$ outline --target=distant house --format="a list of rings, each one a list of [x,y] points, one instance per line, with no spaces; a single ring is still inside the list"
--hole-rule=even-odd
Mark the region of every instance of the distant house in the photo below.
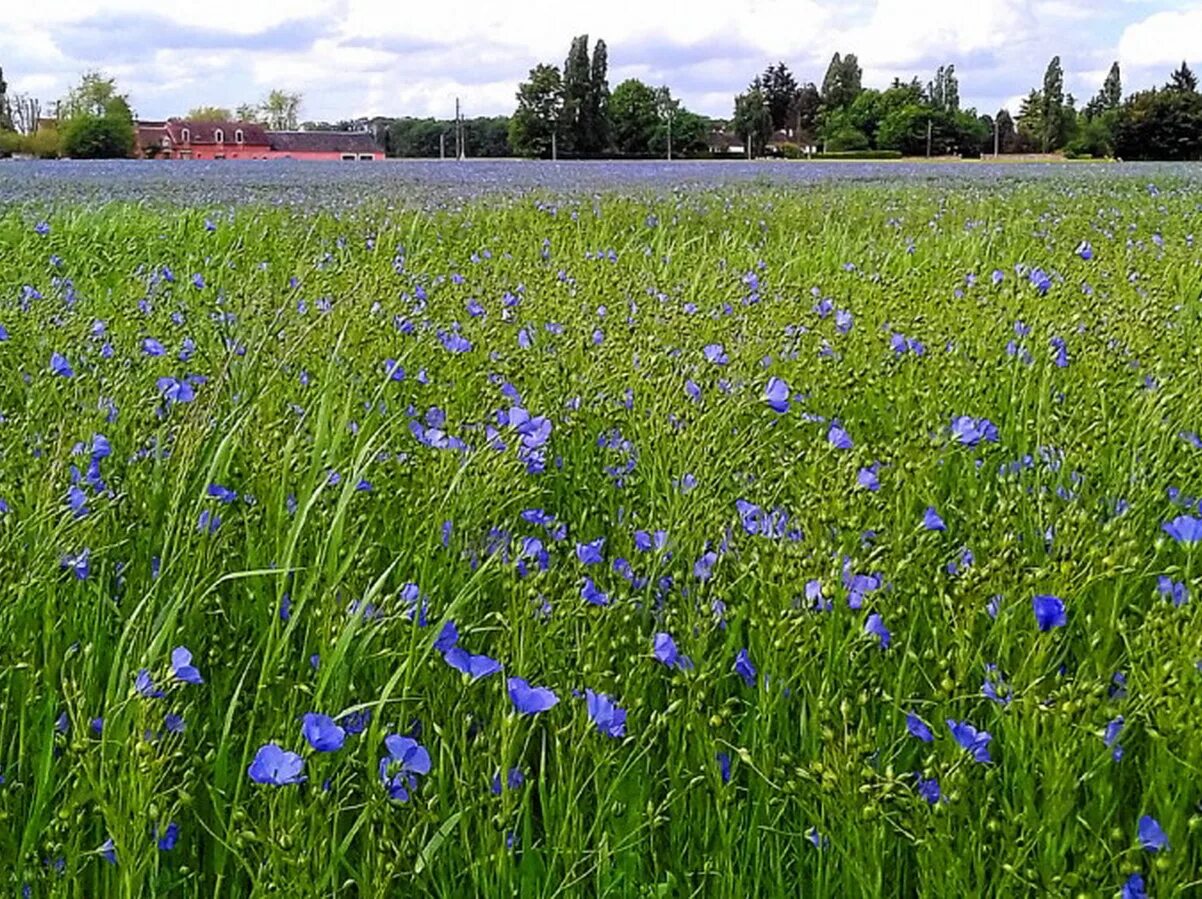
[[[257,123],[232,121],[224,122],[169,119],[164,121],[141,121],[137,123],[138,155],[143,158],[208,160],[241,159],[271,159],[284,158],[310,160],[374,161],[383,158],[384,153],[375,143],[372,135],[364,132],[323,132],[269,131]]]
[[[318,160],[372,161],[384,158],[384,153],[376,144],[372,134],[364,132],[309,131],[273,131],[267,133],[273,157]]]
[[[708,144],[710,152],[715,156],[728,155],[741,155],[746,151],[741,138],[722,129],[715,129],[709,136]]]

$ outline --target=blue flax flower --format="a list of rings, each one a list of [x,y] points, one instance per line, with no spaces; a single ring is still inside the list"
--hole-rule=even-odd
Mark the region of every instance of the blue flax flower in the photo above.
[[[871,613],[868,617],[865,626],[865,632],[876,636],[879,640],[881,649],[887,649],[891,641],[891,632],[884,626],[882,616],[878,613]]]
[[[329,716],[317,713],[306,713],[302,719],[302,735],[314,750],[321,752],[332,752],[341,749],[345,741],[346,731]]]
[[[585,694],[589,717],[595,724],[599,732],[612,738],[622,738],[625,734],[625,730],[627,714],[626,710],[620,708],[606,695],[588,689]]]
[[[928,506],[924,513],[923,520],[923,528],[929,531],[946,531],[946,526],[944,521],[933,506]]]
[[[933,742],[934,737],[928,725],[919,717],[915,714],[911,712],[906,714],[906,725],[908,733],[925,743],[929,743]]]
[[[782,414],[788,411],[790,406],[790,393],[788,385],[782,378],[772,377],[769,381],[765,391],[765,400],[770,408],[775,412]]]
[[[916,773],[916,790],[920,796],[924,799],[931,805],[935,805],[939,803],[941,799],[941,791],[938,782],[935,778],[923,779],[920,773]]]
[[[747,686],[752,687],[756,686],[756,681],[757,671],[750,659],[748,650],[744,648],[738,651],[733,667],[733,669],[744,681]]]
[[[1162,525],[1163,530],[1176,541],[1183,543],[1193,543],[1202,541],[1202,519],[1187,515],[1182,515],[1169,522]]]
[[[957,722],[952,719],[948,719],[947,724],[956,742],[964,749],[972,754],[975,761],[982,763],[987,763],[992,761],[989,749],[989,744],[993,736],[986,731],[977,729],[967,722]]]
[[[516,710],[522,715],[534,715],[548,710],[558,703],[558,698],[554,692],[548,688],[542,687],[531,687],[526,680],[518,677],[510,677],[507,682],[507,688],[512,702]]]
[[[384,741],[389,754],[379,761],[379,777],[388,792],[390,799],[404,802],[408,800],[410,791],[416,788],[418,776],[428,774],[432,766],[430,757],[426,749],[414,739],[391,733]]]
[[[839,450],[847,450],[853,448],[854,444],[849,434],[839,423],[835,422],[830,427],[828,431],[828,441],[830,445]]]
[[[1167,836],[1156,819],[1149,815],[1143,815],[1138,822],[1138,838],[1141,848],[1151,852],[1168,851],[1170,847]]]
[[[1038,627],[1041,632],[1046,632],[1056,627],[1062,627],[1066,625],[1067,619],[1066,609],[1063,600],[1053,595],[1036,595],[1031,602]]]
[[[304,768],[304,759],[297,754],[283,749],[275,743],[269,743],[260,747],[253,761],[248,767],[248,776],[256,783],[279,786],[301,783],[306,779],[302,773]]]
[[[1130,877],[1125,881],[1120,894],[1120,899],[1147,899],[1147,895],[1144,876],[1137,872],[1130,875]]]
[[[162,851],[169,851],[175,848],[178,841],[179,831],[179,827],[173,820],[166,827],[162,835],[157,842],[158,849]]]
[[[65,356],[56,352],[51,354],[50,365],[50,369],[52,373],[60,377],[69,378],[73,377],[75,373]]]
[[[474,681],[491,675],[500,671],[502,666],[497,660],[482,654],[473,654],[458,646],[454,646],[445,652],[444,659],[448,665],[467,675]]]
[[[679,652],[674,640],[669,634],[663,632],[655,634],[653,641],[653,650],[655,658],[663,664],[669,667],[674,667],[684,670],[692,669],[693,663],[689,657]]]
[[[192,654],[186,647],[178,646],[171,653],[171,663],[173,675],[179,680],[192,684],[203,684],[204,680],[197,668],[192,663]]]

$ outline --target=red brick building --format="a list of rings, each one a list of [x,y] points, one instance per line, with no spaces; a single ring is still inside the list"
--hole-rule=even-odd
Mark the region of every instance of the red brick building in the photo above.
[[[212,160],[235,159],[270,159],[283,158],[309,160],[350,161],[375,161],[385,157],[371,135],[365,132],[283,131],[269,131],[259,124],[247,122],[207,122],[176,119],[162,121],[139,121],[137,127],[138,155],[144,158]]]

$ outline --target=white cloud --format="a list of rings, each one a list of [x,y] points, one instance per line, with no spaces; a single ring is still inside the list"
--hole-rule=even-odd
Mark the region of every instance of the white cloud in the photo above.
[[[1183,60],[1197,61],[1202,53],[1202,7],[1190,10],[1159,12],[1127,27],[1123,32],[1118,45],[1120,59],[1123,64],[1138,67],[1177,65]]]
[[[594,4],[565,3],[561,0],[462,0],[452,3],[381,0],[290,0],[286,3],[215,0],[189,4],[164,4],[159,0],[43,0],[39,3],[11,3],[0,33],[0,59],[15,90],[33,91],[48,101],[62,94],[85,68],[100,67],[117,76],[138,110],[149,117],[176,114],[198,104],[235,105],[277,87],[304,91],[306,117],[332,119],[360,114],[448,115],[458,95],[471,115],[510,112],[517,83],[536,62],[562,63],[572,35],[585,33],[608,42],[611,85],[628,76],[671,85],[688,106],[705,114],[729,115],[733,95],[769,63],[783,58],[800,79],[820,82],[832,52],[856,52],[869,85],[883,86],[894,77],[929,79],[938,64],[956,63],[964,102],[990,110],[1039,82],[1049,57],[1062,54],[1068,84],[1082,94],[1096,90],[1096,72],[1121,53],[1128,89],[1146,86],[1167,76],[1166,66],[1202,48],[1202,10],[1164,11],[1171,0],[1119,4],[1110,0],[797,0],[609,0]]]

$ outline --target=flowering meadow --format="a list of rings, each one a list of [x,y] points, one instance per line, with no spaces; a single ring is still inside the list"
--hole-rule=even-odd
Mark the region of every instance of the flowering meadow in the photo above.
[[[17,203],[0,212],[0,881],[7,896],[637,896],[1192,896],[1202,891],[1202,559],[1202,200],[1187,175],[1122,175],[790,186],[776,183],[452,197],[410,204],[377,194],[339,208],[132,201]]]

